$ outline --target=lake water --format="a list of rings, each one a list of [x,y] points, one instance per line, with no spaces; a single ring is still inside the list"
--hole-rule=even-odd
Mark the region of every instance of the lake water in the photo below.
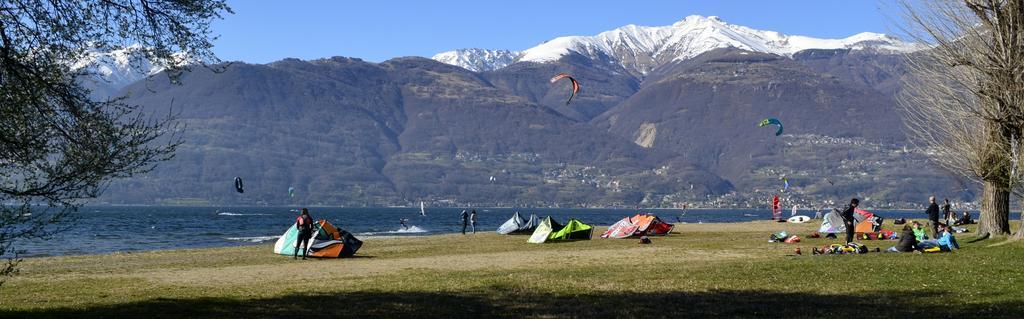
[[[131,251],[248,245],[273,242],[293,223],[297,215],[291,207],[85,207],[78,212],[72,229],[50,240],[18,242],[18,248],[27,250],[27,256],[73,255]],[[460,208],[427,208],[427,216],[419,216],[419,208],[318,208],[311,208],[311,215],[316,219],[323,219],[362,238],[377,236],[417,236],[461,232]],[[639,212],[632,209],[539,209],[477,208],[478,215],[477,232],[492,232],[515,212],[519,211],[525,220],[533,212],[542,218],[549,215],[561,223],[571,217],[596,226],[608,226],[624,217]],[[772,216],[769,210],[741,210],[701,209],[687,211],[683,216],[681,210],[656,210],[650,211],[668,222],[707,223],[767,220]],[[923,219],[926,215],[921,211],[872,211],[889,219],[901,217]],[[409,230],[403,230],[399,223],[400,218],[409,218]],[[800,214],[813,216],[815,211],[799,211]],[[972,214],[977,219],[977,211]]]

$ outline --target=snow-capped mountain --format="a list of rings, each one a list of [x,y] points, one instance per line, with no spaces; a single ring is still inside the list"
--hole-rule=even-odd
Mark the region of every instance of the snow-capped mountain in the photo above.
[[[431,58],[437,61],[461,67],[476,72],[488,71],[502,68],[516,61],[522,53],[516,51],[502,50],[492,50],[471,48],[444,52],[435,55]]]
[[[154,65],[140,52],[138,47],[133,46],[107,52],[91,51],[87,53],[86,57],[72,64],[72,69],[86,71],[90,81],[94,81],[97,85],[116,90],[163,70],[163,67]]]
[[[915,50],[916,46],[888,35],[864,32],[842,39],[822,39],[796,35],[787,35],[772,31],[766,31],[730,24],[714,16],[708,17],[693,15],[671,25],[655,27],[628,25],[592,36],[570,36],[557,38],[521,52],[514,62],[527,61],[541,63],[555,61],[574,52],[595,59],[619,64],[634,74],[642,76],[660,65],[677,60],[688,59],[713,49],[731,47],[745,50],[789,56],[800,51],[810,49],[833,49],[874,50],[885,53],[909,52]],[[464,67],[482,65],[504,66],[500,63],[492,63],[487,55],[461,54],[446,53],[445,60],[435,56],[435,60]]]

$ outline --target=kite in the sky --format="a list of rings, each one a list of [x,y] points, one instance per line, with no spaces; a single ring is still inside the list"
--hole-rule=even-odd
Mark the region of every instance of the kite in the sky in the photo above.
[[[239,177],[235,177],[234,182],[235,190],[239,193],[244,193],[243,183],[241,178]]]
[[[565,73],[560,73],[552,78],[551,77],[550,83],[555,83],[561,79],[566,78],[570,80],[572,84],[572,91],[567,101],[566,100],[566,105],[568,105],[579,91],[580,87],[576,79],[569,75]]]
[[[295,195],[295,191],[294,187],[289,187],[288,189],[288,193],[289,197],[294,197]]]
[[[769,125],[773,125],[777,126],[777,130],[774,136],[778,136],[782,134],[783,130],[783,126],[781,122],[777,119],[775,118],[766,118],[759,123],[758,127],[763,127]]]

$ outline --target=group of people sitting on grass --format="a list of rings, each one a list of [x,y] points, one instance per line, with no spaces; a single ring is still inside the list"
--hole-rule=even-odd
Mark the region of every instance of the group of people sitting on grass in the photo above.
[[[925,252],[947,252],[960,248],[958,242],[953,234],[954,232],[951,226],[940,223],[936,226],[938,230],[934,239],[929,239],[926,234],[924,227],[919,223],[915,221],[908,225],[904,226],[897,245],[889,248],[888,252],[912,252],[916,251]]]
[[[897,238],[899,242],[895,246],[888,248],[888,252],[947,252],[960,248],[953,234],[959,231],[966,231],[966,229],[960,229],[952,226],[973,223],[969,213],[965,212],[961,218],[955,219],[955,212],[950,212],[950,205],[947,199],[941,210],[946,212],[946,224],[938,221],[940,208],[935,201],[935,197],[929,198],[930,206],[926,212],[929,216],[929,223],[933,230],[932,234],[934,238],[929,239],[922,224],[916,221],[904,226],[902,232]],[[854,198],[847,207],[840,215],[844,221],[846,233],[846,244],[825,246],[820,249],[816,248],[812,249],[814,254],[832,254],[865,253],[869,251],[866,246],[860,245],[853,242],[854,234],[854,212],[859,204],[858,199]],[[905,220],[902,219],[895,224],[905,224]],[[874,248],[877,253],[882,249]]]
[[[960,248],[953,231],[952,227],[945,224],[937,224],[938,232],[932,240],[926,235],[925,228],[919,223],[915,221],[910,224],[904,226],[902,232],[897,238],[899,240],[897,244],[889,248],[886,252],[921,252],[925,253],[942,252],[949,252]],[[812,253],[816,255],[823,254],[862,254],[871,251],[867,246],[851,242],[844,245],[838,244],[827,245],[820,248],[814,247]],[[876,247],[873,251],[880,253],[881,249]]]

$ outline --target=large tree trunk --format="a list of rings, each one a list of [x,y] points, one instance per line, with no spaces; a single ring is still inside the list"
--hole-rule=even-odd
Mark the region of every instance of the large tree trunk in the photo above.
[[[982,203],[981,212],[979,219],[978,236],[982,239],[996,235],[1006,235],[1010,234],[1009,218],[1009,194],[1008,187],[997,182],[991,181],[985,181],[983,185]]]

